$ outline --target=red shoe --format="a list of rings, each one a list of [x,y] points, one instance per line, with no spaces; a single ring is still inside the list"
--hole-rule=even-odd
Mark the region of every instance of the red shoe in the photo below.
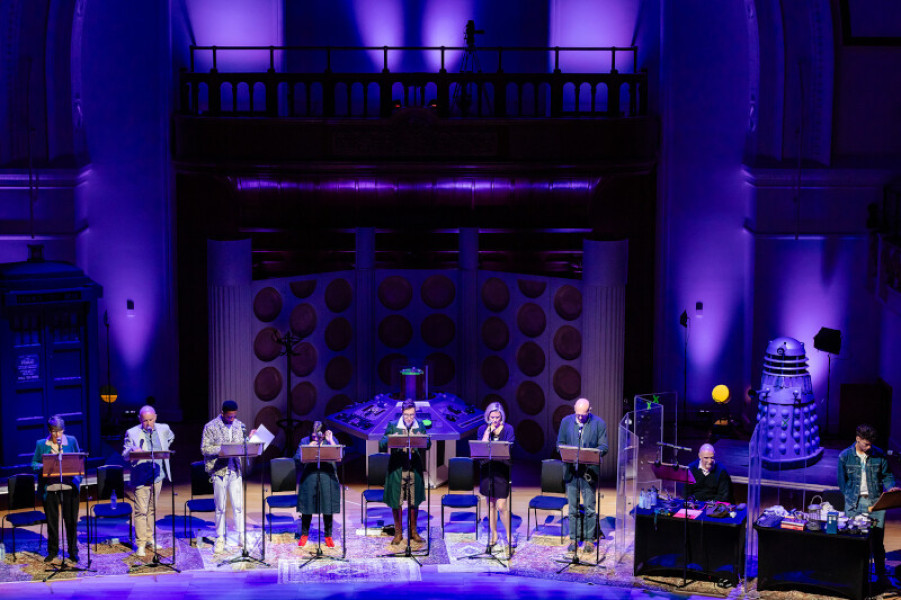
[[[305,546],[308,540],[308,535],[302,535],[298,542],[297,546],[301,547]]]
[[[325,540],[326,546],[330,548],[334,548],[335,546],[334,542],[332,537],[326,535]]]

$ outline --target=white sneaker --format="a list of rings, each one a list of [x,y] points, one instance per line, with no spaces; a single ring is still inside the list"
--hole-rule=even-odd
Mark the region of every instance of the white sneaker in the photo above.
[[[225,541],[225,537],[218,537],[215,543],[213,554],[220,554],[224,551]]]
[[[134,551],[134,555],[140,558],[146,557],[146,553],[144,545],[139,545],[135,552]]]

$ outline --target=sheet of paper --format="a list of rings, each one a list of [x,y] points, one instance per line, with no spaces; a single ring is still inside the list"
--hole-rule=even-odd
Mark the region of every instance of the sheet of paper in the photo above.
[[[251,442],[262,442],[264,451],[273,440],[275,436],[266,427],[262,423],[257,429],[254,434],[249,440]]]
[[[688,509],[688,519],[695,519],[704,511],[700,510]],[[685,518],[685,509],[683,508],[674,514],[673,517],[678,518]]]

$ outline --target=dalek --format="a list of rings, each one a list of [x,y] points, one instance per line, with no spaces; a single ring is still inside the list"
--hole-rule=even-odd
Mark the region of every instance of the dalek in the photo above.
[[[763,431],[763,441],[759,442],[762,465],[768,469],[788,469],[805,467],[816,463],[822,456],[823,450],[820,444],[820,430],[811,379],[808,369],[804,344],[793,338],[782,337],[769,341],[764,358],[760,389],[756,393],[758,401],[757,424]]]

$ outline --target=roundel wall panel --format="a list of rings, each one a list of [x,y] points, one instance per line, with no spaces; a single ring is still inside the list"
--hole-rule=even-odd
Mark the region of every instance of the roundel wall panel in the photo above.
[[[501,399],[509,420],[517,433],[517,444],[513,453],[522,458],[543,458],[551,455],[555,449],[557,430],[555,416],[572,413],[572,404],[580,393],[581,354],[581,281],[503,273],[480,272],[478,296],[479,384],[479,406]]]
[[[310,276],[267,280],[254,283],[252,290],[254,313],[252,337],[252,388],[248,395],[254,421],[275,427],[277,450],[270,449],[266,451],[273,456],[283,455],[286,445],[293,450],[301,436],[311,430],[313,421],[323,419],[330,410],[341,410],[353,395],[357,376],[354,364],[356,350],[354,272],[336,272]],[[286,354],[285,336],[290,333],[294,340],[290,362]],[[291,431],[286,431],[289,402],[293,427]]]
[[[398,392],[401,386],[400,369],[406,366],[428,366],[430,392],[441,391],[455,394],[459,388],[459,352],[461,335],[458,326],[458,275],[455,271],[380,270],[375,273],[373,284],[374,295],[373,304],[374,350],[373,363],[377,368],[370,374],[372,390],[375,394]]]

